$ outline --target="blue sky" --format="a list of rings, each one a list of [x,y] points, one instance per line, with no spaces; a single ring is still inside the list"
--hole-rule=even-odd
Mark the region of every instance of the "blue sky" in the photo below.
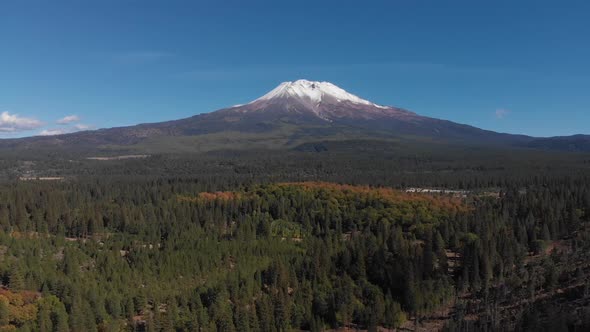
[[[302,78],[331,82],[354,94],[377,103],[402,107],[424,115],[447,119],[497,131],[544,136],[590,133],[590,23],[588,19],[590,4],[586,1],[452,1],[431,0],[351,1],[137,1],[115,0],[86,1],[0,0],[0,137],[14,137],[152,122],[181,118],[253,100],[283,82]]]

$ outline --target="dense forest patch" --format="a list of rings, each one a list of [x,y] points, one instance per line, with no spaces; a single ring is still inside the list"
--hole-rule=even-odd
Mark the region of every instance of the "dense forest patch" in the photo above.
[[[466,213],[471,209],[462,198],[447,194],[412,193],[385,187],[374,187],[359,185],[349,185],[326,182],[287,182],[254,187],[240,191],[210,192],[203,192],[192,198],[188,196],[180,195],[178,200],[188,202],[200,202],[231,201],[236,202],[240,200],[264,200],[276,196],[281,196],[293,200],[297,198],[311,198],[323,201],[326,196],[331,200],[324,203],[328,204],[332,202],[344,202],[353,201],[357,202],[355,207],[362,209],[362,204],[380,204],[384,207],[393,207],[400,212],[390,214],[399,221],[404,220],[413,220],[417,214],[422,214],[418,217],[424,220],[429,219],[434,220],[438,215],[448,214]],[[427,216],[428,212],[437,216]]]
[[[112,178],[88,177],[59,182],[29,181],[0,186],[0,282],[12,292],[28,291],[39,295],[36,317],[13,324],[20,330],[77,331],[121,330],[175,331],[250,331],[321,330],[348,327],[367,329],[404,327],[421,329],[446,325],[447,330],[506,329],[533,330],[547,320],[555,306],[572,309],[551,320],[567,327],[586,327],[580,317],[587,306],[590,241],[590,181],[585,176],[533,176],[502,187],[502,181],[489,180],[479,192],[487,192],[492,182],[498,195],[480,195],[476,189],[465,197],[443,194],[418,194],[380,185],[356,185],[322,181],[241,181],[237,177],[175,178]]]

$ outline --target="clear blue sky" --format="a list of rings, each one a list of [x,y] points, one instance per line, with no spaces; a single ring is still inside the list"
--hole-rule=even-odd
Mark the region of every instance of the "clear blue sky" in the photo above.
[[[181,118],[249,101],[258,97],[282,82],[302,78],[332,82],[350,92],[377,103],[404,107],[420,114],[456,121],[498,131],[542,136],[590,133],[590,3],[586,1],[461,1],[421,0],[361,1],[150,1],[102,0],[56,1],[3,0],[0,6],[0,137],[10,137],[68,131],[88,126],[100,128]]]

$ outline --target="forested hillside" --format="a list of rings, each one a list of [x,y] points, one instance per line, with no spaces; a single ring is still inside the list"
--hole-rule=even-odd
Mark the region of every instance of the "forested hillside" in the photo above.
[[[590,181],[583,156],[561,161],[568,171],[553,169],[547,155],[537,157],[538,173],[526,173],[527,161],[504,162],[502,168],[485,160],[466,160],[460,165],[442,157],[381,155],[369,162],[361,152],[344,163],[334,163],[341,154],[297,153],[302,158],[293,161],[267,156],[234,158],[215,156],[187,159],[155,157],[140,161],[93,163],[86,161],[35,161],[36,165],[54,165],[53,175],[65,176],[61,181],[29,181],[7,180],[0,188],[0,272],[3,288],[0,292],[0,324],[2,330],[43,331],[253,331],[326,330],[346,327],[373,330],[378,328],[437,329],[460,331],[488,329],[546,331],[589,328]],[[468,190],[449,194],[407,193],[405,187],[425,185]],[[6,160],[7,170],[23,168],[22,162]],[[162,170],[169,166],[177,172],[166,177]],[[305,178],[332,182],[300,181]],[[94,176],[103,172],[112,176]]]

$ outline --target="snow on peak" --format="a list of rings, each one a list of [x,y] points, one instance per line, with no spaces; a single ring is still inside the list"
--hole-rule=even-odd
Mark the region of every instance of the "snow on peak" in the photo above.
[[[252,102],[264,100],[269,100],[279,98],[294,98],[307,99],[316,104],[320,104],[327,99],[331,99],[339,102],[348,101],[357,104],[369,105],[381,108],[388,108],[383,106],[377,105],[347,92],[335,85],[329,82],[310,81],[302,79],[292,82],[284,82],[263,96]]]

